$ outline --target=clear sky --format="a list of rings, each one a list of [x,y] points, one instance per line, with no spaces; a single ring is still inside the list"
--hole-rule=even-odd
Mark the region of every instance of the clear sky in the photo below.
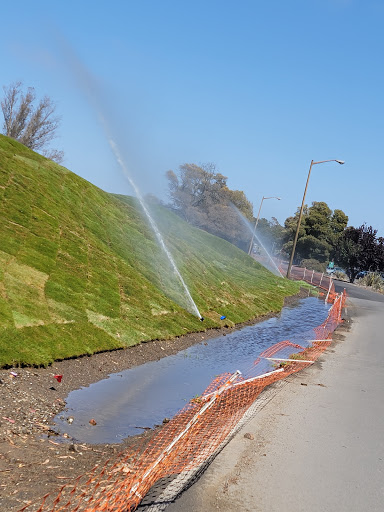
[[[253,204],[256,216],[262,196],[281,196],[282,200],[263,201],[262,217],[276,217],[282,223],[301,203],[306,178],[311,160],[342,159],[346,165],[328,163],[314,166],[306,201],[325,201],[332,209],[341,208],[349,217],[351,225],[358,226],[365,222],[379,230],[379,235],[384,236],[383,198],[384,185],[382,152],[384,137],[384,0],[193,0],[102,0],[3,2],[1,8],[0,57],[0,86],[19,80],[36,89],[38,96],[48,94],[57,104],[57,111],[62,117],[60,136],[53,145],[65,152],[64,166],[106,191],[133,194],[132,189],[121,173],[108,144],[97,116],[81,87],[60,41],[64,40],[103,90],[102,107],[110,118],[133,178],[142,190],[166,198],[165,172],[186,162],[199,164],[214,162],[221,173],[227,176],[230,188],[244,191]]]

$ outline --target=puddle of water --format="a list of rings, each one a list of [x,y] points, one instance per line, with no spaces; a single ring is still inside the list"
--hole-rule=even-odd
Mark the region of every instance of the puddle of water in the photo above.
[[[142,432],[143,427],[150,428],[162,423],[165,417],[171,418],[193,397],[201,394],[216,376],[224,372],[245,371],[262,351],[280,341],[288,339],[295,343],[306,345],[305,340],[313,339],[313,328],[321,324],[327,316],[329,306],[316,298],[311,297],[284,308],[278,316],[259,323],[201,343],[171,356],[111,375],[106,379],[72,392],[68,396],[66,410],[55,417],[56,430],[62,433],[66,432],[78,442],[95,443],[117,443],[129,436],[136,435]],[[91,418],[96,419],[97,425],[93,426],[88,423]],[[73,423],[69,425],[66,419],[70,416],[74,417]]]

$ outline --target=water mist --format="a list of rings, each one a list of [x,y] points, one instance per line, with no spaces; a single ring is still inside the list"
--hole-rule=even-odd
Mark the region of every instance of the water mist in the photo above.
[[[67,61],[72,71],[78,80],[90,103],[97,114],[106,135],[109,144],[120,168],[130,184],[155,235],[159,245],[168,259],[174,273],[182,287],[184,293],[187,300],[187,310],[198,317],[202,321],[204,320],[199,311],[180,272],[177,267],[175,261],[165,243],[164,239],[157,226],[143,198],[126,165],[116,142],[113,136],[110,123],[104,113],[106,109],[104,107],[101,100],[101,93],[97,94],[98,88],[97,84],[85,67],[74,54],[74,53],[63,39],[61,45]]]
[[[194,314],[202,321],[204,320],[199,311],[180,272],[177,267],[175,262],[169,250],[166,245],[162,235],[159,230],[138,188],[132,179],[121,156],[118,148],[114,140],[110,137],[108,137],[108,141],[119,165],[132,187],[139,202],[154,232],[160,247],[162,248],[168,259],[174,272],[179,280],[184,290],[190,306],[190,312]]]
[[[284,277],[280,271],[274,260],[267,250],[265,246],[261,241],[254,229],[254,227],[234,205],[232,205],[244,224],[248,229],[250,232],[256,239],[258,243],[265,253],[270,261],[274,270],[275,271],[276,271],[279,276],[283,278]]]

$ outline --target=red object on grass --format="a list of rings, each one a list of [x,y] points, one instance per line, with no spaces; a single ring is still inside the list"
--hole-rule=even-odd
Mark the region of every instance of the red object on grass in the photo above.
[[[16,421],[12,419],[7,417],[3,417],[3,419],[9,421],[9,422],[14,424],[15,422]]]
[[[54,375],[54,378],[60,383],[62,379],[63,375]]]

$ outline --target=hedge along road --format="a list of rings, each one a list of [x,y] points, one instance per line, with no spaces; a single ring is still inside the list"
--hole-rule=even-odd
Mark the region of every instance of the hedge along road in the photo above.
[[[197,482],[177,500],[167,508],[167,512],[228,511],[238,510],[249,512],[277,512],[286,511],[305,512],[382,511],[384,500],[384,341],[384,296],[346,283],[336,282],[336,290],[340,291],[345,287],[349,296],[345,314],[346,322],[334,334],[334,342],[315,364],[275,385],[275,394],[227,445]]]

